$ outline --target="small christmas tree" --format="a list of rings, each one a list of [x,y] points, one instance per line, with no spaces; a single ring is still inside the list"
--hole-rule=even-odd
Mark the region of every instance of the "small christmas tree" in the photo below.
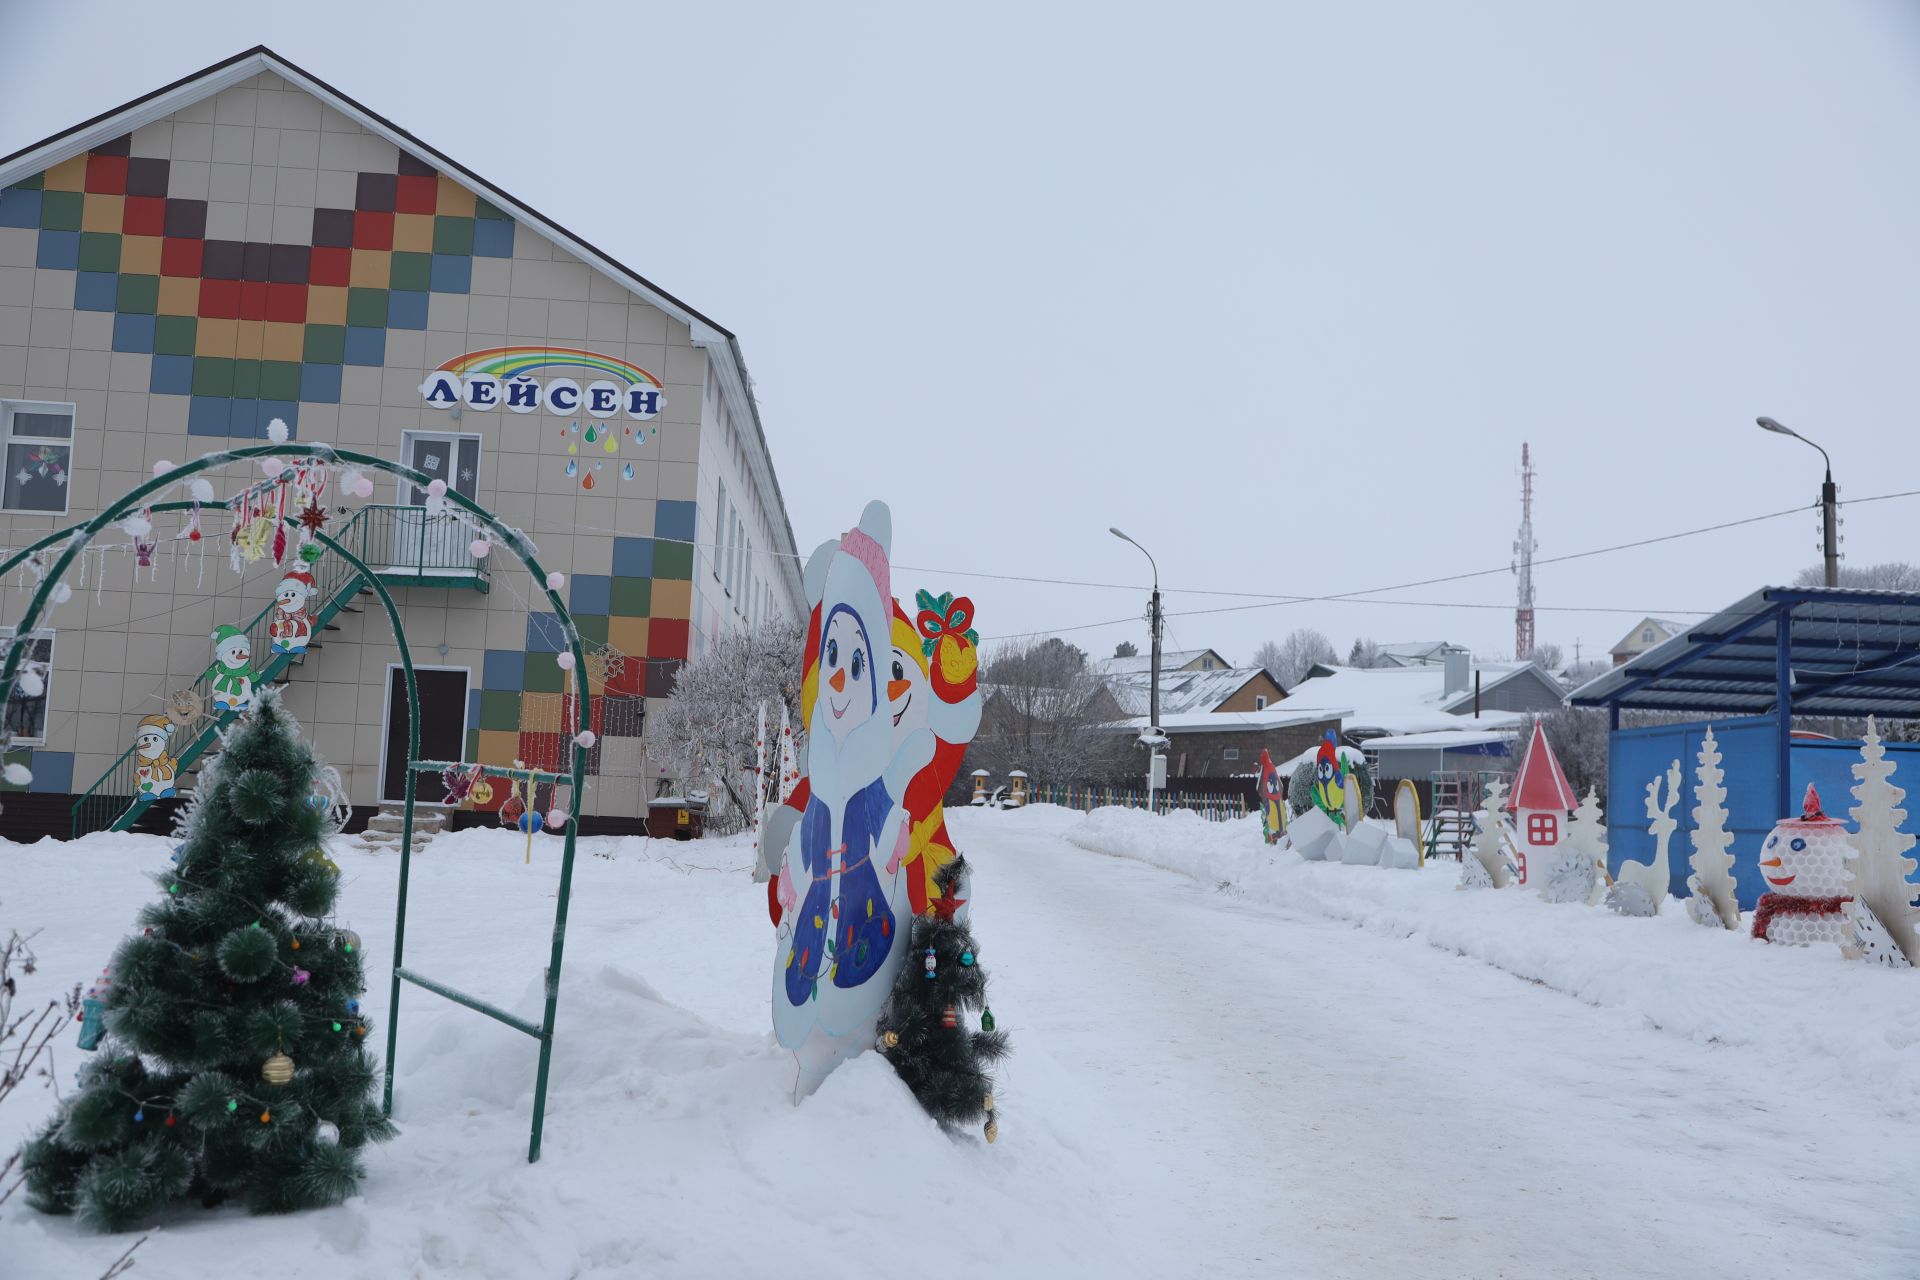
[[[1913,906],[1917,888],[1908,878],[1916,868],[1916,859],[1907,856],[1917,839],[1901,829],[1908,814],[1899,806],[1906,792],[1890,782],[1896,763],[1888,759],[1875,720],[1870,717],[1860,762],[1851,767],[1858,784],[1851,791],[1857,803],[1849,812],[1857,825],[1845,866],[1845,879],[1858,908],[1864,909],[1881,928],[1877,931],[1863,918],[1856,927],[1855,949],[1892,966],[1920,964],[1920,909]],[[1878,931],[1884,930],[1895,951],[1874,945]]]
[[[112,961],[113,984],[105,995],[107,1038],[82,1074],[81,1089],[22,1151],[31,1204],[48,1213],[74,1212],[89,1226],[117,1232],[148,1222],[179,1196],[193,1195],[209,1206],[238,1195],[257,1213],[336,1204],[353,1193],[363,1172],[357,1149],[393,1133],[374,1095],[375,1065],[364,1044],[370,1027],[361,1011],[362,959],[358,936],[330,920],[340,877],[323,850],[329,821],[326,805],[312,803],[317,762],[275,694],[268,693],[200,778],[171,869],[156,876],[163,897],[141,912],[142,932],[123,941]]]
[[[991,1067],[1010,1051],[1004,1033],[997,1030],[986,997],[987,978],[965,915],[968,869],[964,856],[956,856],[936,877],[940,892],[928,914],[914,917],[909,957],[878,1020],[880,1050],[929,1114],[943,1126],[957,1127],[986,1119],[985,1135],[991,1143],[997,1135]],[[979,1030],[967,1027],[965,1012],[980,1011]]]
[[[1605,852],[1605,830],[1595,787],[1590,789],[1567,823],[1564,838],[1543,872],[1540,896],[1551,903],[1589,903],[1593,901]]]
[[[1739,928],[1740,914],[1732,868],[1735,860],[1730,848],[1735,837],[1727,827],[1726,792],[1720,754],[1711,726],[1706,731],[1698,756],[1695,792],[1697,802],[1692,811],[1694,823],[1687,908],[1689,916],[1698,923],[1730,929]]]

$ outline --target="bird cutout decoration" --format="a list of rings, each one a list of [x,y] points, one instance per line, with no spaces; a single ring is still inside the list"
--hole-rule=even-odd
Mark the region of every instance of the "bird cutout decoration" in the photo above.
[[[1338,751],[1334,731],[1328,730],[1316,753],[1314,781],[1312,788],[1312,798],[1315,805],[1340,828],[1344,829],[1347,825],[1344,763]]]
[[[446,791],[445,802],[457,806],[469,801],[476,786],[483,776],[483,766],[475,765],[463,770],[457,765],[449,765],[440,775]]]
[[[150,800],[166,799],[176,795],[177,760],[170,753],[170,742],[177,726],[166,714],[152,714],[141,718],[138,724],[135,742],[135,764],[134,773],[138,798]]]
[[[273,618],[269,626],[270,647],[275,652],[291,654],[305,654],[311,637],[312,621],[308,608],[315,584],[312,575],[304,568],[291,568],[284,573],[276,593]]]
[[[1276,844],[1285,832],[1285,818],[1287,806],[1284,799],[1284,783],[1279,770],[1264,747],[1260,755],[1257,787],[1260,797],[1263,838],[1268,845]]]
[[[231,625],[221,624],[210,636],[214,652],[214,662],[208,671],[212,692],[212,701],[215,712],[245,713],[252,709],[253,688],[250,644],[245,634]]]
[[[1620,914],[1632,916],[1651,916],[1657,914],[1670,889],[1669,842],[1679,823],[1672,813],[1678,802],[1682,773],[1680,762],[1676,758],[1665,775],[1666,789],[1664,802],[1660,799],[1662,778],[1658,777],[1647,783],[1645,805],[1650,822],[1649,831],[1655,838],[1656,851],[1652,862],[1623,861],[1606,898],[1606,905]]]

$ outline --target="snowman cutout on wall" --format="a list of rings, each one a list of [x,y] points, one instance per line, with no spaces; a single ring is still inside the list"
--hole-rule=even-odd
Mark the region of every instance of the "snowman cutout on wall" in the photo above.
[[[276,593],[274,614],[269,630],[271,647],[274,651],[302,655],[307,649],[313,627],[307,608],[315,584],[312,575],[305,568],[298,567],[286,570]]]
[[[245,634],[236,627],[222,624],[211,635],[215,659],[208,672],[212,693],[212,704],[216,713],[225,712],[245,713],[252,708],[253,691],[250,644]]]
[[[174,797],[177,763],[168,750],[174,726],[165,715],[144,716],[139,722],[135,743],[136,757],[135,775],[139,797],[152,800]]]

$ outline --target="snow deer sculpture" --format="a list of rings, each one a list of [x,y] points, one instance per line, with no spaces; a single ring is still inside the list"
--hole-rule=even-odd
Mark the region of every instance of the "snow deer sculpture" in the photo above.
[[[1666,797],[1661,801],[1661,778],[1657,776],[1646,787],[1646,813],[1650,820],[1649,832],[1655,837],[1656,846],[1653,861],[1647,864],[1624,860],[1606,899],[1607,906],[1622,915],[1650,917],[1657,914],[1668,893],[1671,880],[1668,844],[1679,823],[1673,814],[1679,798],[1682,773],[1680,761],[1675,758],[1666,774]]]
[[[1917,887],[1907,878],[1916,867],[1916,860],[1907,856],[1917,839],[1901,830],[1907,815],[1899,806],[1906,792],[1890,783],[1896,765],[1887,756],[1874,719],[1870,718],[1860,761],[1851,767],[1857,782],[1852,793],[1858,804],[1849,811],[1858,828],[1848,839],[1844,878],[1853,900],[1848,904],[1849,924],[1841,950],[1851,958],[1865,958],[1888,967],[1905,968],[1920,964],[1920,909],[1913,905]]]
[[[1727,829],[1726,791],[1720,763],[1721,755],[1710,726],[1699,751],[1695,790],[1697,802],[1692,811],[1695,827],[1692,834],[1691,875],[1688,880],[1687,915],[1698,924],[1736,930],[1741,922],[1733,873],[1732,832]]]

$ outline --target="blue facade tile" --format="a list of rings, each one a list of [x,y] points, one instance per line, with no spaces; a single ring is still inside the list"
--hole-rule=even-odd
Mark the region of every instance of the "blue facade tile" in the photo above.
[[[651,577],[653,573],[653,542],[651,538],[616,536],[614,540],[612,566],[614,575],[626,577]]]
[[[470,292],[472,259],[465,255],[433,254],[430,275],[430,288],[436,292],[466,294]]]
[[[696,503],[692,501],[661,500],[656,503],[654,536],[660,538],[692,543],[696,535]]]
[[[36,748],[33,752],[30,767],[33,777],[28,789],[32,793],[68,794],[72,792],[74,752],[50,751]]]
[[[188,395],[191,391],[193,356],[160,354],[154,356],[151,367],[150,380],[150,392],[164,394]]]
[[[80,233],[76,231],[42,230],[38,237],[36,255],[36,266],[41,269],[74,270],[78,268]]]
[[[118,273],[81,271],[76,275],[74,308],[78,310],[105,311],[111,312],[116,310],[118,287]],[[42,232],[42,240],[47,235],[52,233]]]
[[[565,646],[565,633],[556,614],[536,611],[528,613],[526,633],[526,650],[530,652],[559,653]]]
[[[192,396],[189,408],[188,435],[223,436],[228,436],[232,417],[233,401],[226,397]]]
[[[519,690],[523,689],[525,659],[526,654],[522,651],[488,649],[484,652],[482,684],[487,690]],[[470,721],[478,724],[477,704]]]
[[[610,613],[611,576],[594,574],[575,574],[569,581],[570,592],[569,607],[575,614],[605,615]]]
[[[301,388],[301,398],[303,402],[322,404],[336,404],[340,402],[343,370],[341,365],[306,363],[302,367]]]
[[[417,330],[426,329],[428,313],[428,294],[419,291],[395,290],[388,294],[388,324],[390,328]]]
[[[0,190],[0,227],[38,228],[41,211],[42,192],[36,189],[6,188]]]
[[[386,330],[382,328],[351,326],[346,329],[344,349],[344,362],[351,365],[376,366],[384,364]]]
[[[500,258],[510,258],[513,252],[514,222],[504,219],[480,219],[475,222],[473,251],[476,256]],[[37,222],[38,208],[36,204],[35,217]]]
[[[148,314],[116,314],[114,321],[112,348],[118,352],[149,353],[153,352],[156,316]]]

